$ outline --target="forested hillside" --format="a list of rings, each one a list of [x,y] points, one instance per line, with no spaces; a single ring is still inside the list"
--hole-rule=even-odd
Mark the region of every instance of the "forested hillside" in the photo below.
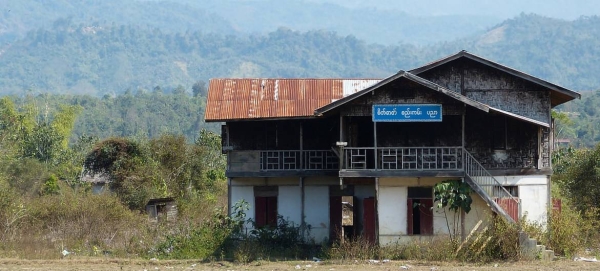
[[[377,7],[359,8],[350,8],[340,4],[326,3],[315,3],[304,0],[256,0],[252,1],[224,0],[217,1],[209,0],[174,0],[200,8],[205,8],[228,20],[236,30],[245,33],[266,33],[274,31],[274,27],[284,27],[300,31],[308,31],[318,29],[333,31],[343,36],[352,35],[360,39],[376,43],[389,45],[403,43],[422,45],[451,40],[481,32],[490,26],[501,21],[498,17],[472,14],[468,15],[453,15],[449,14],[427,15],[416,15],[404,12],[402,8],[393,8],[389,5]]]
[[[396,44],[400,42],[415,44],[426,44],[459,38],[479,32],[500,21],[498,18],[480,15],[458,15],[418,16],[411,15],[398,9],[380,8],[351,8],[329,3],[315,3],[302,0],[248,0],[160,0],[154,1],[132,0],[88,0],[78,1],[56,0],[32,0],[30,1],[4,1],[0,14],[0,41],[12,41],[16,38],[23,37],[27,31],[34,30],[41,27],[49,28],[56,19],[69,18],[77,25],[108,24],[157,27],[166,32],[196,32],[244,35],[256,33],[265,34],[281,27],[302,31],[319,30],[334,31],[342,35],[354,35],[361,39],[383,44]]]
[[[588,92],[582,93],[582,99],[573,101],[558,108],[558,112],[563,113],[565,118],[557,120],[559,124],[557,131],[557,137],[560,139],[568,139],[571,145],[578,147],[593,147],[600,142],[600,90]]]
[[[574,19],[583,16],[596,14],[600,8],[600,2],[596,1],[582,0],[530,0],[526,1],[518,0],[489,1],[473,0],[428,0],[424,1],[404,0],[373,0],[369,1],[359,0],[306,0],[306,1],[318,3],[332,3],[351,8],[369,8],[392,9],[399,9],[414,15],[460,14],[465,15],[472,14],[497,17],[503,19],[509,18],[523,12],[528,13],[534,13],[561,19]],[[182,1],[194,1],[192,0],[179,0]]]
[[[133,0],[80,0],[76,1],[62,0],[38,0],[16,1],[2,1],[0,12],[0,41],[9,43],[24,36],[27,32],[41,28],[50,28],[56,23],[61,24],[67,21],[81,26],[106,25],[131,25],[157,27],[169,32],[184,32],[188,30],[195,30],[209,33],[234,34],[235,32],[229,22],[223,18],[210,12],[205,9],[175,2],[141,2]]]
[[[392,47],[370,46],[354,37],[340,37],[331,32],[315,31],[303,33],[282,29],[264,36],[237,37],[195,32],[171,34],[155,29],[127,26],[76,26],[67,24],[54,26],[53,30],[40,30],[28,33],[27,37],[11,45],[0,57],[0,88],[3,93],[18,93],[26,89],[43,92],[100,95],[107,93],[121,93],[127,89],[151,89],[156,85],[172,87],[179,85],[189,85],[198,80],[206,80],[212,77],[335,77],[380,77],[388,75],[400,66],[407,68],[415,65],[424,59],[413,46]]]
[[[204,82],[197,82],[191,90],[180,86],[167,92],[158,86],[150,91],[129,91],[115,96],[107,95],[103,97],[97,97],[88,95],[42,94],[35,95],[31,93],[23,97],[11,97],[15,102],[17,109],[26,110],[28,106],[34,108],[38,112],[43,112],[50,108],[58,108],[62,105],[73,106],[81,109],[74,123],[70,141],[74,142],[83,136],[90,136],[100,139],[131,136],[139,138],[156,138],[166,134],[175,134],[184,135],[191,143],[197,138],[201,130],[205,129],[220,133],[220,123],[205,123],[203,120],[206,97],[206,90]]]
[[[189,91],[194,83],[216,77],[304,77],[383,78],[401,69],[410,69],[464,49],[574,90],[582,92],[599,89],[600,57],[600,17],[582,17],[572,22],[533,15],[523,15],[496,25],[484,34],[461,40],[422,47],[408,44],[389,46],[371,44],[351,36],[343,36],[323,30],[303,32],[282,28],[265,35],[256,34],[247,36],[206,33],[201,31],[174,32],[146,26],[117,25],[113,23],[76,24],[70,19],[59,19],[49,27],[27,32],[25,37],[14,42],[5,44],[0,51],[0,94],[12,94],[22,96],[25,90],[32,96],[48,93],[63,94],[80,94],[88,96],[48,96],[70,104],[77,104],[81,101],[99,107],[84,111],[75,131],[76,134],[94,134],[98,136],[142,134],[153,137],[166,130],[193,136],[203,124],[197,115],[185,116],[184,111],[204,112],[202,99],[177,100],[169,95],[163,97],[170,108],[182,109],[172,117],[159,109],[164,103],[155,103],[159,93],[168,94],[179,86]],[[599,105],[589,98],[594,95],[584,95],[583,100],[561,110],[570,112],[575,124],[568,137],[578,144],[589,146],[598,141],[594,116],[588,112]],[[148,124],[154,121],[170,123],[164,127]],[[131,102],[143,107],[127,106]],[[114,106],[123,108],[113,111]]]
[[[298,32],[287,29],[280,29],[267,35],[235,36],[194,32],[170,33],[155,28],[118,25],[75,25],[66,20],[56,22],[51,29],[39,29],[28,33],[25,38],[4,47],[0,56],[0,93],[18,93],[27,89],[41,92],[101,95],[108,93],[121,93],[128,89],[151,89],[158,85],[173,88],[179,85],[189,86],[198,80],[207,80],[214,77],[355,77],[378,78],[387,76],[401,69],[409,69],[463,49],[575,90],[594,90],[600,85],[599,71],[600,51],[599,41],[596,37],[600,36],[600,17],[581,18],[571,22],[531,15],[523,15],[498,25],[483,35],[468,39],[425,47],[409,45],[385,46],[369,44],[352,36],[341,36],[325,31]]]

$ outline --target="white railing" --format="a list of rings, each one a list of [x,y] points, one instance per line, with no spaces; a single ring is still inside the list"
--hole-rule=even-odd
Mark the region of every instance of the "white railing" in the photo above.
[[[260,163],[261,171],[295,170],[335,170],[339,169],[339,158],[330,150],[273,150],[271,151],[260,151]]]
[[[382,170],[462,170],[462,147],[380,147],[376,148],[372,147],[348,147],[344,149],[344,160],[345,162],[344,169],[359,170],[371,170],[375,169]],[[377,156],[374,156],[375,152],[377,152]]]

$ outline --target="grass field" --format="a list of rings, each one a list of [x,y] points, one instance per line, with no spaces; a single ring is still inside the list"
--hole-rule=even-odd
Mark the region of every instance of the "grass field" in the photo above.
[[[183,261],[139,260],[96,258],[72,258],[59,260],[36,260],[0,259],[0,270],[119,270],[223,270],[235,271],[250,270],[320,270],[331,271],[354,270],[422,270],[430,271],[453,270],[496,270],[500,271],[511,270],[527,271],[540,270],[600,270],[600,262],[586,262],[567,260],[560,260],[548,262],[535,261],[505,262],[477,264],[438,262],[394,261],[383,263],[370,263],[366,261],[350,263],[299,261],[283,261],[275,262],[259,261],[244,265],[240,265],[228,262],[219,262],[203,263],[191,260]]]

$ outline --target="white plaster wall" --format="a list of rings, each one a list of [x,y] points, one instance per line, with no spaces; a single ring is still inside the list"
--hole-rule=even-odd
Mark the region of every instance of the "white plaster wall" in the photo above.
[[[547,221],[548,195],[548,186],[544,185],[524,185],[519,187],[519,197],[521,201],[521,216],[526,215],[527,220],[537,222],[545,225]]]
[[[244,200],[249,203],[249,209],[245,212],[246,216],[246,219],[250,219],[254,220],[255,216],[255,211],[254,204],[255,206],[254,193],[254,186],[230,186],[231,194],[231,202],[232,206],[229,206],[232,215],[234,211],[233,208],[235,204],[239,201]],[[246,228],[251,228],[249,223],[248,225],[247,223]]]
[[[522,217],[526,215],[527,220],[545,225],[547,222],[547,212],[549,196],[549,177],[545,175],[532,175],[528,176],[495,176],[496,179],[504,185],[518,186],[519,199],[521,200],[521,207],[520,216]]]
[[[547,185],[548,181],[548,176],[544,175],[533,175],[529,176],[494,176],[496,179],[504,185]]]
[[[302,202],[301,199],[301,186],[279,186],[278,203],[277,205],[278,209],[278,214],[283,216],[283,218],[290,222],[293,222],[297,226],[301,225],[302,222],[301,217]]]
[[[446,220],[446,216],[447,215],[450,228],[451,231],[454,231],[453,223],[455,218],[454,211],[451,211],[446,208],[445,207],[446,215],[444,214],[444,209],[435,207],[436,203],[434,201],[433,217],[434,215],[433,222],[433,229],[434,235],[445,235],[449,234],[448,226]]]
[[[434,217],[433,220],[434,236],[415,235],[411,236],[406,235],[407,227],[407,197],[408,187],[425,186],[432,186],[449,178],[381,178],[380,180],[378,209],[379,213],[379,240],[382,245],[407,242],[418,240],[430,240],[436,236],[447,236],[451,231],[454,232],[454,212],[446,210],[450,227],[449,231],[443,209],[434,208],[433,213]],[[488,223],[491,216],[491,209],[483,199],[477,194],[473,192],[472,196],[473,202],[471,206],[471,210],[465,217],[465,230],[467,235],[471,232],[476,225],[481,221],[481,225],[477,230],[482,230]],[[460,222],[457,225],[457,234],[460,234],[461,227]]]
[[[471,209],[469,213],[466,213],[464,221],[466,234],[468,235],[478,223],[479,221],[483,221],[478,230],[484,229],[484,225],[487,225],[492,213],[490,208],[487,204],[477,193],[473,192],[471,195],[473,201],[471,205]],[[446,221],[446,217],[444,214],[444,209],[434,207],[434,219],[433,223],[435,235],[447,235],[453,232],[460,234],[461,229],[460,220],[460,216],[454,216],[455,212],[445,208],[450,228],[450,232]],[[456,232],[453,227],[457,226]],[[434,201],[434,206],[437,204]]]
[[[329,238],[329,186],[305,186],[305,220],[306,224],[311,226],[310,237],[313,238],[316,243],[321,243]]]
[[[394,243],[398,240],[399,236],[406,234],[407,226],[407,187],[400,186],[396,187],[390,186],[380,186],[379,189],[378,208],[379,222],[379,241],[382,245]]]

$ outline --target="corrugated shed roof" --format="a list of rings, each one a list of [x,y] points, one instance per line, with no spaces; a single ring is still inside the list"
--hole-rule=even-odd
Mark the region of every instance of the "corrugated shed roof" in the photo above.
[[[314,116],[314,110],[350,95],[371,86],[380,81],[380,79],[269,79],[254,78],[250,79],[210,79],[205,118],[206,121],[220,121],[242,119],[300,117]]]

